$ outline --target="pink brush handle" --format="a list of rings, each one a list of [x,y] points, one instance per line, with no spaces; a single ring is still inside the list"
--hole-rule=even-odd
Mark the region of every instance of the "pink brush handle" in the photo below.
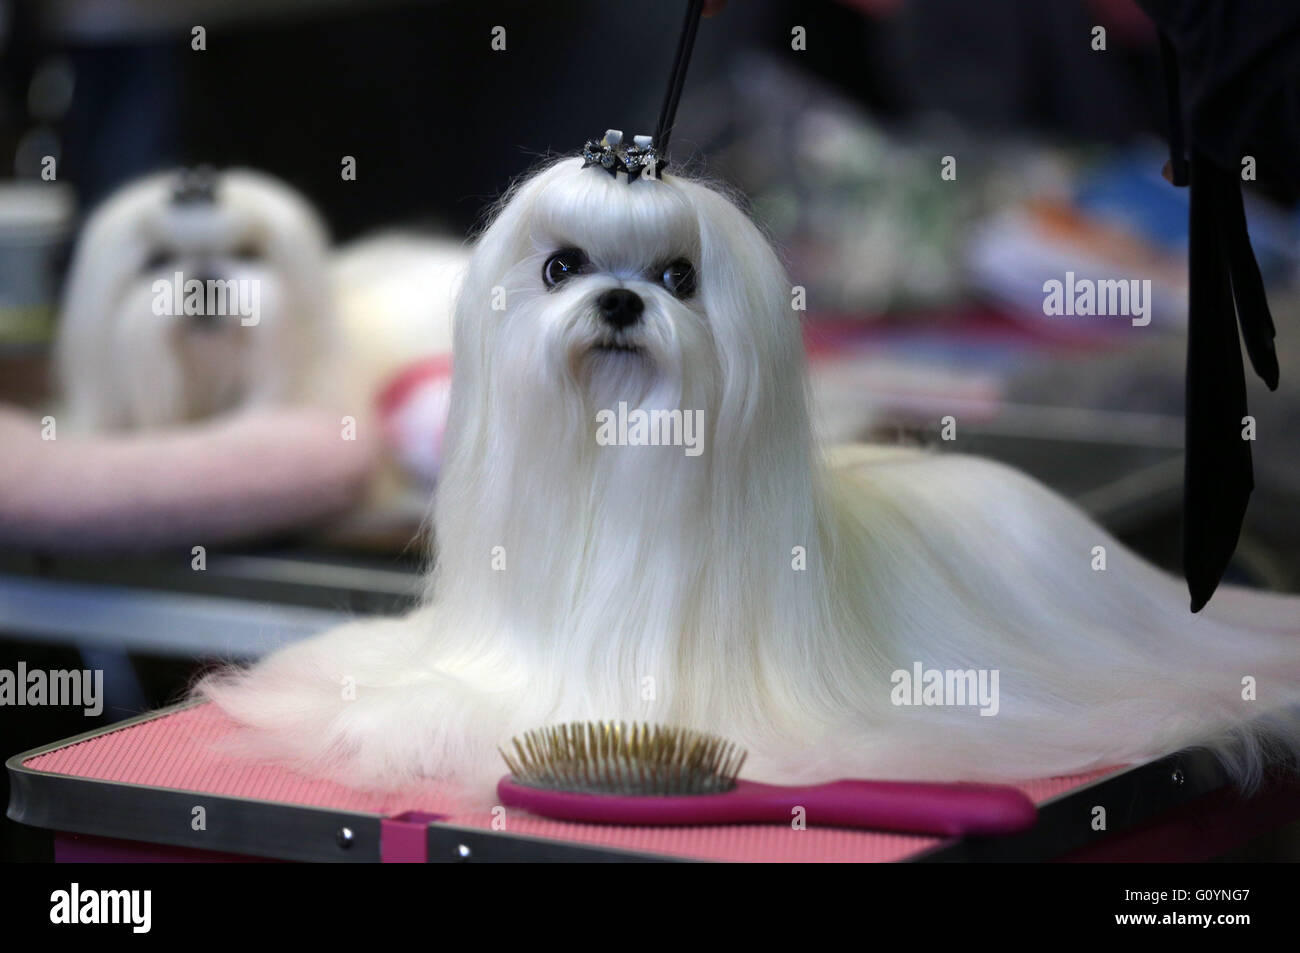
[[[1011,833],[1031,827],[1036,821],[1036,807],[1025,794],[1013,786],[846,780],[808,787],[785,787],[740,780],[732,791],[723,794],[683,796],[623,796],[561,792],[521,786],[507,776],[497,785],[501,803],[554,819],[634,825],[707,825],[737,823],[790,823],[795,807],[805,808],[807,825],[860,828],[948,836]]]

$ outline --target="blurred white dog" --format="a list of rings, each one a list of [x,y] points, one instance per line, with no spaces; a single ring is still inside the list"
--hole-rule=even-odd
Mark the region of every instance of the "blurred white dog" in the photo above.
[[[401,620],[360,621],[284,649],[253,667],[208,678],[199,690],[241,723],[257,751],[358,785],[392,785],[420,775],[488,785],[502,769],[494,749],[515,733],[563,720],[636,719],[713,731],[750,749],[749,775],[776,780],[864,777],[1011,779],[1063,774],[1153,758],[1188,744],[1211,744],[1244,781],[1257,773],[1266,738],[1293,745],[1297,725],[1282,707],[1300,700],[1300,600],[1225,588],[1202,614],[1191,616],[1180,583],[1137,558],[1066,501],[1020,473],[981,459],[884,448],[853,447],[826,459],[814,445],[807,407],[801,338],[787,277],[761,232],[720,192],[677,175],[629,184],[568,158],[521,183],[478,242],[458,304],[448,454],[435,502],[436,560],[425,605]],[[1095,546],[1106,548],[1106,571],[1094,571]]]
[[[197,170],[154,174],[120,189],[89,218],[76,248],[64,299],[57,351],[57,369],[71,425],[76,430],[124,430],[175,425],[249,407],[299,402],[323,387],[320,377],[336,343],[335,303],[328,270],[328,243],[324,226],[308,202],[282,182],[257,172]]]

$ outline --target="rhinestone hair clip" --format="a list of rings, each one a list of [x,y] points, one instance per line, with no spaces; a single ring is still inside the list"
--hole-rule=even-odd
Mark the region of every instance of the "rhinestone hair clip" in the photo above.
[[[209,205],[216,201],[217,179],[216,173],[210,166],[199,166],[192,169],[181,170],[172,188],[171,202],[177,206],[196,205]]]
[[[641,178],[657,178],[662,162],[650,136],[640,135],[634,137],[631,145],[624,143],[621,130],[609,129],[601,140],[588,140],[582,149],[583,167],[598,166],[616,178],[622,173],[629,185]]]

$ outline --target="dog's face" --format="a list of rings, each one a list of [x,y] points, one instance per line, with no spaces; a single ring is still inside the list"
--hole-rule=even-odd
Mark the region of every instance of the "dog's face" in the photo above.
[[[232,188],[229,184],[211,201],[180,205],[154,193],[148,206],[140,210],[139,230],[132,254],[139,264],[136,274],[127,276],[118,311],[125,315],[140,310],[147,300],[152,308],[158,281],[170,281],[179,273],[186,281],[247,283],[260,289],[259,306],[269,305],[273,316],[294,280],[295,258],[275,234],[302,232],[302,225],[276,216],[274,209],[259,209],[251,200],[250,191],[237,181]],[[174,322],[173,332],[177,338],[227,333],[236,327],[260,324],[260,315],[240,314],[237,306],[220,307],[218,302],[205,298],[199,310],[179,316],[190,320]]]
[[[497,286],[505,290],[505,311],[490,332],[498,371],[528,373],[541,360],[554,388],[568,383],[596,402],[613,400],[677,402],[692,364],[709,365],[714,346],[700,284],[700,235],[695,213],[679,192],[652,181],[623,186],[608,176],[589,169],[580,174],[556,175],[530,195],[523,221],[517,224],[505,261],[496,261]]]
[[[782,266],[758,228],[722,194],[702,184],[672,175],[628,185],[577,159],[563,159],[517,186],[476,245],[455,309],[453,388],[434,515],[438,569],[431,584],[460,601],[450,617],[476,628],[553,626],[591,635],[617,623],[602,616],[576,621],[566,614],[611,605],[619,613],[638,598],[623,587],[619,601],[575,600],[575,593],[638,585],[645,600],[658,582],[682,572],[645,555],[657,545],[673,548],[684,565],[702,565],[721,525],[739,518],[758,519],[775,539],[766,552],[782,553],[804,535],[789,500],[809,499],[810,442],[799,319]],[[612,417],[647,419],[681,423],[680,440],[634,441],[629,427],[612,434]],[[494,572],[482,555],[498,549],[509,554],[511,572]],[[495,617],[467,622],[477,612]]]
[[[311,351],[312,323],[325,321],[326,245],[323,228],[307,203],[279,182],[255,173],[234,170],[215,177],[209,195],[180,199],[176,173],[159,174],[128,186],[107,201],[86,226],[75,257],[65,302],[61,361],[65,385],[74,399],[81,390],[83,405],[97,400],[121,412],[103,414],[113,426],[138,426],[201,418],[234,408],[260,393],[272,399],[285,395],[302,360],[295,352]],[[114,379],[113,366],[122,372],[151,380],[152,393]]]
[[[626,184],[595,168],[582,168],[579,160],[562,160],[521,185],[480,241],[460,300],[456,332],[458,389],[487,393],[522,408],[542,405],[554,412],[557,400],[588,411],[620,402],[647,408],[700,408],[721,427],[730,415],[758,411],[764,394],[800,378],[800,357],[797,315],[789,309],[789,287],[770,248],[753,224],[721,195],[697,183],[673,177]]]

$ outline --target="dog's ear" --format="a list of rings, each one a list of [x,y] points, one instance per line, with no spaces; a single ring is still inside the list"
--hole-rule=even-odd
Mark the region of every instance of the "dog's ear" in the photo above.
[[[339,345],[339,321],[335,296],[329,282],[321,280],[330,270],[330,235],[327,223],[308,198],[284,181],[255,170],[235,168],[222,173],[218,200],[239,208],[256,221],[265,264],[289,287],[291,299],[282,314],[282,321],[294,327],[279,360],[296,364],[302,370]],[[289,329],[267,326],[262,333],[271,337],[284,333]]]
[[[475,240],[474,249],[458,299],[455,313],[456,335],[455,346],[459,351],[461,327],[470,328],[492,314],[493,287],[500,283],[505,273],[524,257],[532,252],[527,226],[537,195],[554,175],[577,163],[578,159],[565,159],[517,182],[508,190],[497,205],[486,226]]]
[[[80,230],[63,288],[54,354],[57,385],[65,400],[65,411],[77,429],[95,430],[114,427],[124,423],[123,410],[112,386],[114,363],[108,356],[116,326],[115,311],[125,290],[138,278],[140,269],[149,252],[142,225],[145,216],[165,199],[169,174],[163,172],[128,185],[111,196],[91,214]]]
[[[671,180],[686,193],[699,217],[700,257],[697,276],[699,292],[716,345],[724,387],[718,415],[719,436],[731,435],[738,440],[757,429],[806,426],[806,401],[799,313],[793,309],[791,285],[777,256],[759,228],[725,196],[701,184],[682,180]]]
[[[554,173],[578,163],[579,159],[564,159],[529,177],[519,180],[502,198],[488,224],[478,237],[456,299],[452,331],[454,360],[449,433],[450,443],[456,444],[455,434],[460,428],[460,421],[475,419],[487,400],[488,342],[490,330],[500,323],[501,313],[493,310],[493,303],[501,298],[498,290],[510,269],[532,252],[528,230],[529,221],[536,197]],[[507,299],[512,289],[504,288]]]

